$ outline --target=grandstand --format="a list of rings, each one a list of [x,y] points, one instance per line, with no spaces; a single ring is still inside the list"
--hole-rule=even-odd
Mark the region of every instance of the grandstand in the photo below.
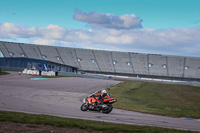
[[[93,51],[96,61],[98,64],[100,72],[102,72],[115,73],[114,69],[113,62],[111,55],[111,52],[107,51],[105,51],[93,50]]]
[[[200,57],[190,57],[165,55],[151,54],[147,54],[128,52],[119,52],[113,51],[95,50],[85,49],[62,47],[50,46],[29,44],[9,42],[0,41],[0,58],[19,58],[34,59],[48,61],[58,64],[62,65],[71,66],[78,69],[79,71],[95,73],[107,73],[115,75],[129,75],[143,77],[152,77],[181,79],[185,79],[200,80]],[[9,63],[7,66],[9,67]]]
[[[80,66],[81,71],[82,70],[89,71],[99,71],[99,68],[97,62],[95,58],[92,50],[82,49],[75,49],[75,53],[77,57],[78,58],[76,58]]]

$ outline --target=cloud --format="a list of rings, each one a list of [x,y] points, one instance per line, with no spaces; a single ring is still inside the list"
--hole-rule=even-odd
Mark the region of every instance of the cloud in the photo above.
[[[65,33],[67,33],[67,29],[65,27],[61,27],[57,25],[53,25],[51,24],[46,27],[37,27],[36,30],[38,34],[39,35],[45,38],[57,39],[61,39],[63,38]]]
[[[93,27],[99,27],[119,29],[129,29],[142,28],[141,21],[142,23],[142,19],[141,19],[134,14],[129,15],[127,14],[119,16],[113,15],[114,14],[104,13],[98,13],[94,11],[87,13],[79,11],[76,11],[75,15],[73,16],[75,20],[86,22],[87,22],[87,24]]]
[[[30,40],[29,42],[34,44],[45,45],[55,45],[56,41],[55,40],[45,39],[40,38],[38,39]]]
[[[73,47],[75,45],[73,43],[64,41],[57,40],[51,39],[38,38],[36,39],[30,39],[28,42],[28,43],[40,45],[57,46],[69,47]]]
[[[36,44],[51,45],[72,47],[81,48],[104,49],[115,51],[139,52],[157,54],[183,55],[184,56],[200,56],[200,45],[199,47],[200,40],[199,35],[200,37],[200,27],[180,29],[182,28],[162,29],[163,30],[150,29],[109,29],[111,28],[96,29],[96,28],[88,30],[74,29],[69,29],[56,25],[51,24],[45,27],[29,27],[22,25],[11,23],[6,22],[1,24],[0,25],[0,38],[4,39],[8,39],[12,38],[15,39],[19,38],[23,39],[27,39],[27,43],[28,42]]]
[[[17,24],[5,22],[6,23],[1,24],[0,27],[0,33],[1,31],[0,35],[4,36],[2,35],[4,35],[12,37],[20,37],[27,38],[37,35],[36,30],[34,27],[28,28],[30,27],[25,27],[25,26]]]

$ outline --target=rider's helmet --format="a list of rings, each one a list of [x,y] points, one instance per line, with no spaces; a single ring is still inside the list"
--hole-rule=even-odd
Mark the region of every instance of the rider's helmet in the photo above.
[[[104,94],[102,93],[107,93],[107,91],[106,90],[102,90],[101,93]]]

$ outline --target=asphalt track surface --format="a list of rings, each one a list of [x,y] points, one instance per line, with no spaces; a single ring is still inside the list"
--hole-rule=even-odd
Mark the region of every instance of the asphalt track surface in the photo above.
[[[174,118],[154,115],[135,112],[115,109],[109,114],[105,114],[98,112],[89,111],[83,112],[79,109],[82,103],[82,99],[92,93],[103,88],[119,83],[118,81],[105,80],[82,78],[73,77],[61,78],[46,79],[38,80],[31,80],[35,76],[27,75],[19,75],[15,72],[11,72],[13,73],[9,75],[0,76],[0,110],[14,111],[21,112],[36,114],[44,114],[65,117],[73,118],[86,119],[98,121],[103,121],[107,122],[128,124],[135,125],[142,125],[162,127],[169,128],[185,130],[200,131],[200,121],[191,120],[180,118]]]

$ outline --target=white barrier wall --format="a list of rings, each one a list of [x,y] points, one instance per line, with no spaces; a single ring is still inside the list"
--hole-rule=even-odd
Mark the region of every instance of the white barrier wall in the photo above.
[[[31,70],[23,69],[25,70],[21,73],[25,74],[36,75],[40,75],[40,72],[37,70]],[[55,76],[55,72],[53,71],[41,71],[41,75],[46,76]]]
[[[55,76],[55,72],[53,71],[43,71],[42,70],[41,75],[48,76]]]

